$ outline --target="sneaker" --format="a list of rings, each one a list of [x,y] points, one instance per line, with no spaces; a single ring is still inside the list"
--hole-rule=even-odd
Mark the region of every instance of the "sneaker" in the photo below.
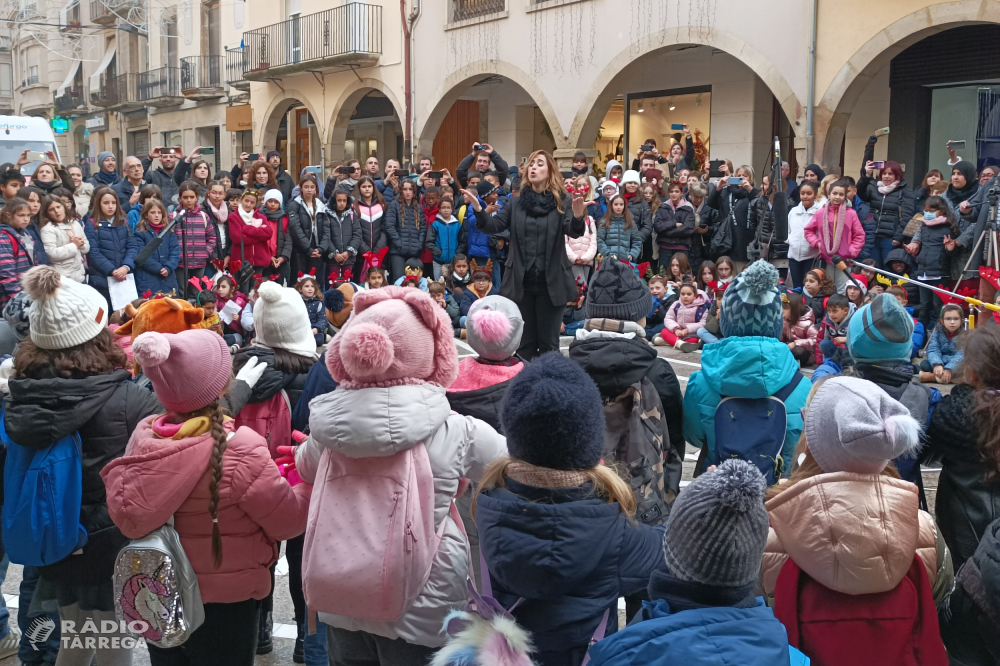
[[[681,341],[678,346],[679,350],[686,353],[690,353],[699,350],[701,347],[701,342],[696,342],[694,343]]]
[[[261,612],[260,619],[258,641],[256,649],[256,654],[261,655],[270,653],[273,649],[272,634],[273,625],[272,612]]]
[[[13,626],[9,626],[9,631],[7,636],[2,640],[0,640],[0,659],[4,659],[18,654],[21,633],[19,629]]]
[[[676,349],[680,350],[683,343],[683,339],[677,339],[673,346]]]
[[[653,340],[653,345],[656,346],[667,346],[667,342],[659,335],[656,335]]]
[[[240,346],[235,344],[230,346],[230,351],[232,355],[234,355],[239,352],[240,348]]]

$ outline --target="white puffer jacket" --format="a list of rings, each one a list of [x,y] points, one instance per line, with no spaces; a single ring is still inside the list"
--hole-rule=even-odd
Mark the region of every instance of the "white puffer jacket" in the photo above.
[[[565,237],[567,254],[571,262],[575,264],[592,265],[597,253],[597,239],[596,226],[592,217],[588,216],[584,234],[578,238]]]
[[[82,283],[86,278],[86,272],[83,255],[89,253],[90,246],[81,223],[77,221],[67,220],[61,223],[50,223],[41,228],[40,235],[45,251],[52,265],[61,275]],[[84,240],[83,246],[79,248],[69,239],[72,235]]]
[[[424,442],[434,477],[435,499],[435,526],[448,521],[426,585],[413,604],[399,619],[391,622],[379,622],[319,613],[319,619],[334,627],[352,631],[361,631],[430,647],[442,647],[448,638],[441,630],[445,617],[453,609],[463,607],[467,599],[468,554],[465,534],[450,516],[450,504],[463,476],[477,482],[490,462],[507,454],[506,440],[484,421],[452,412],[443,387],[423,384],[352,390],[338,389],[310,401],[310,439],[296,451],[296,468],[306,482],[315,482],[319,461],[324,449],[328,448],[352,458],[389,456]],[[314,498],[325,491],[322,478],[313,488]]]
[[[800,261],[814,258],[819,256],[819,250],[809,244],[804,235],[804,228],[821,206],[817,201],[813,206],[807,210],[801,202],[788,212],[788,258]]]

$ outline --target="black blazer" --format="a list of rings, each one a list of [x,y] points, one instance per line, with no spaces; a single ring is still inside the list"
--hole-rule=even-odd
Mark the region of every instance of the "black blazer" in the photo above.
[[[583,235],[586,227],[584,218],[573,218],[571,198],[567,195],[562,198],[563,214],[557,208],[548,212],[544,218],[532,218],[548,225],[547,236],[549,245],[546,255],[546,279],[553,306],[562,306],[578,297],[570,260],[566,252],[565,237],[577,238]],[[523,300],[523,286],[526,267],[526,260],[524,248],[529,215],[520,197],[514,197],[505,206],[494,214],[476,213],[476,225],[479,230],[492,235],[510,230],[510,249],[508,253],[507,268],[499,294],[516,302]]]

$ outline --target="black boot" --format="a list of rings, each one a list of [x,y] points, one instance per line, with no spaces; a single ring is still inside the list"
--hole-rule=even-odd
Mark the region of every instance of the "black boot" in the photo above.
[[[293,653],[293,662],[299,664],[305,663],[304,656],[304,639],[306,635],[306,626],[303,622],[302,624],[297,624],[297,635],[294,646]]]
[[[256,651],[257,655],[269,654],[273,649],[272,634],[273,623],[271,611],[261,611],[260,616],[260,622],[258,640]]]

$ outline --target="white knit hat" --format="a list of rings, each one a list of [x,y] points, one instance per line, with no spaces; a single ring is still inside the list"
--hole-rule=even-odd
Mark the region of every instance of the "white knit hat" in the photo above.
[[[261,284],[257,291],[258,295],[253,311],[257,342],[267,347],[282,349],[305,357],[315,357],[317,348],[308,313],[301,295],[295,289],[282,287],[274,282],[269,281]]]
[[[622,179],[622,184],[633,183],[640,184],[640,177],[639,172],[631,169],[624,172]]]
[[[63,277],[56,269],[45,265],[32,268],[21,276],[22,285],[34,302],[29,310],[30,336],[33,343],[40,348],[49,350],[71,348],[93,339],[106,327],[108,318],[108,306],[104,297],[91,287]]]
[[[283,205],[283,196],[280,190],[274,189],[269,189],[264,195],[261,205],[265,204],[268,200],[273,199],[277,201],[279,205]]]

